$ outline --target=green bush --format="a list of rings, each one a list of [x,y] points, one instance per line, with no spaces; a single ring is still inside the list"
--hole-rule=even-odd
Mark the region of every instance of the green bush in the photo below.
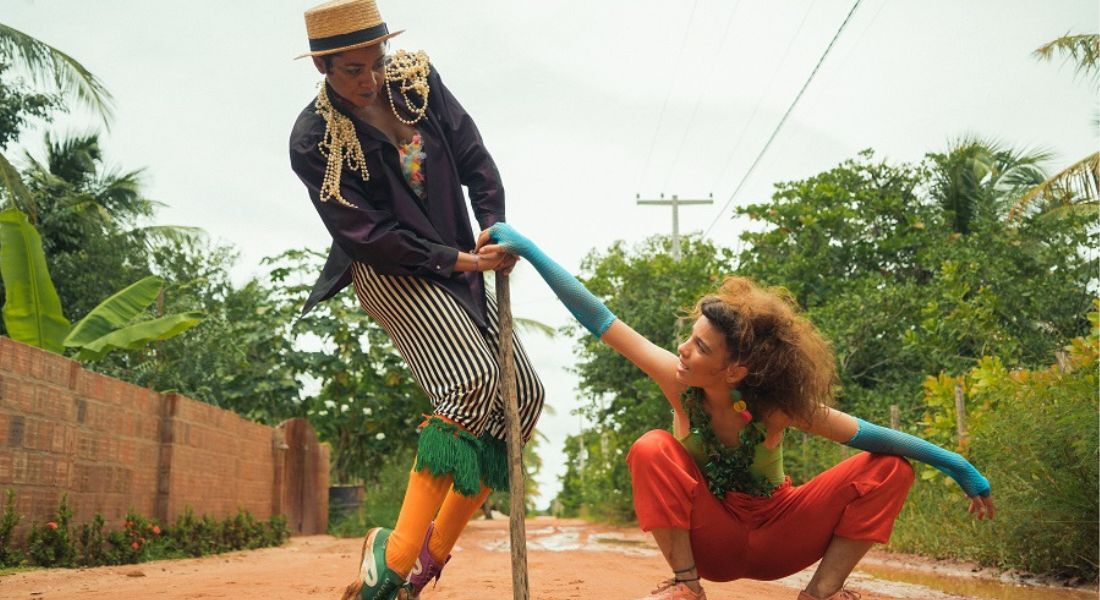
[[[15,490],[8,489],[4,512],[0,520],[0,568],[17,566],[22,563],[23,553],[14,546],[13,533],[21,518],[15,510]]]
[[[898,523],[891,545],[896,549],[973,560],[989,565],[1094,580],[1098,574],[1100,536],[1097,528],[1100,491],[1100,451],[1097,427],[1097,336],[1076,339],[1070,347],[1067,372],[1056,366],[1036,371],[1007,371],[997,360],[984,360],[960,380],[966,392],[970,437],[959,447],[991,481],[997,516],[993,522],[978,522],[967,514],[956,485],[929,468],[922,469],[922,481],[914,489]],[[944,430],[954,428],[953,386],[941,376],[926,383],[928,405],[934,409],[927,420],[929,437],[944,437]],[[945,415],[950,394],[950,419]],[[1089,315],[1096,324],[1096,313]]]
[[[220,539],[221,535],[219,524],[213,519],[206,515],[197,518],[189,506],[178,518],[168,537],[170,548],[187,556],[197,557],[220,552],[224,549]]]
[[[109,532],[107,538],[112,548],[108,553],[108,564],[133,564],[146,560],[146,555],[150,548],[156,541],[161,532],[159,525],[146,519],[131,509],[125,516],[122,530],[116,530]]]
[[[24,563],[47,567],[93,566],[131,564],[155,559],[193,557],[222,552],[282,545],[291,535],[285,516],[277,515],[265,521],[258,521],[246,510],[239,510],[237,514],[220,521],[206,515],[196,518],[190,507],[178,518],[175,527],[165,528],[131,510],[124,518],[121,529],[106,531],[104,519],[97,513],[91,522],[70,527],[72,512],[64,495],[61,500],[56,517],[42,525],[35,523],[25,541],[25,552],[13,537],[14,528],[21,518],[15,510],[15,490],[8,490],[8,498],[4,513],[0,520],[0,567],[18,566]]]
[[[75,552],[70,539],[69,525],[72,515],[72,511],[67,502],[67,495],[62,495],[55,519],[41,525],[34,523],[27,539],[27,554],[34,565],[46,567],[68,567],[73,566]]]
[[[97,513],[91,523],[84,523],[80,525],[75,548],[76,562],[79,566],[92,567],[110,564],[110,558],[108,544],[108,539],[103,530],[105,523],[101,515]]]

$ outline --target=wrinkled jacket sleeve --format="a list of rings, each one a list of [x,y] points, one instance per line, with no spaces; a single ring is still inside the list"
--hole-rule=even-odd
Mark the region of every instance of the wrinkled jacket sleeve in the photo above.
[[[292,168],[307,188],[309,195],[334,241],[354,260],[368,264],[382,274],[423,276],[429,274],[446,277],[451,275],[457,258],[458,249],[426,240],[402,225],[386,207],[386,203],[371,198],[371,186],[360,181],[349,183],[349,179],[358,175],[345,172],[341,182],[341,194],[353,206],[346,206],[334,198],[324,202],[320,202],[320,191],[327,161],[318,148],[322,132],[313,131],[298,136],[297,129],[290,142],[290,155]],[[381,173],[383,169],[368,158],[368,166],[373,173]],[[385,186],[384,180],[377,185]]]
[[[433,64],[429,76],[429,101],[433,110],[438,117],[449,142],[456,164],[461,184],[466,186],[474,214],[481,228],[486,229],[498,221],[505,221],[505,197],[500,175],[496,165],[485,146],[474,121],[443,83]]]

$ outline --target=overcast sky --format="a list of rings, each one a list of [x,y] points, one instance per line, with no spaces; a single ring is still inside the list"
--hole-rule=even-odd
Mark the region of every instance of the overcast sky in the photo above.
[[[621,239],[633,242],[671,229],[670,209],[635,206],[635,196],[715,197],[715,205],[681,209],[681,232],[709,230],[713,242],[734,247],[741,224],[721,211],[853,5],[841,0],[521,1],[378,0],[391,30],[407,30],[390,42],[393,49],[425,50],[456,97],[474,117],[502,173],[508,196],[508,220],[564,265],[575,270],[586,253]],[[316,2],[297,0],[4,0],[0,21],[73,55],[101,79],[116,99],[116,120],[103,140],[107,159],[125,169],[145,168],[147,196],[169,204],[157,221],[204,228],[215,240],[233,244],[242,254],[235,280],[263,274],[259,259],[293,248],[327,249],[329,238],[287,160],[287,138],[296,115],[313,97],[319,77],[309,61],[292,59],[308,49],[302,12]],[[1033,49],[1065,33],[1096,33],[1100,10],[1095,0],[994,1],[863,1],[779,135],[732,205],[766,201],[775,182],[799,179],[830,168],[865,147],[895,161],[914,161],[969,133],[1015,146],[1053,151],[1052,171],[1098,149],[1096,92],[1059,60],[1049,64],[1030,57]],[[563,438],[578,429],[576,379],[564,370],[573,363],[571,340],[548,341],[527,335],[524,340],[557,412],[539,422],[547,443],[538,505],[542,508],[560,489]],[[558,326],[570,319],[529,265],[513,274],[513,313]],[[60,130],[87,131],[95,121],[81,115],[60,122]],[[35,153],[40,131],[22,140]]]

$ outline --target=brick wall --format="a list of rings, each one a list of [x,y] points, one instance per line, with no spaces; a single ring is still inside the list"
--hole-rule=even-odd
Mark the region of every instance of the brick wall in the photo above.
[[[327,498],[327,447],[313,445],[315,472],[295,483],[281,476],[288,459],[286,444],[276,443],[275,429],[243,419],[233,413],[177,394],[165,395],[82,369],[76,361],[0,337],[0,490],[16,489],[17,507],[26,522],[49,520],[63,494],[68,494],[76,522],[89,521],[98,511],[110,523],[117,523],[131,507],[141,514],[170,523],[189,506],[197,513],[223,517],[244,508],[258,518],[267,518],[275,512],[287,512],[279,503],[290,485],[307,485],[314,488],[310,497]],[[325,495],[316,494],[323,485]]]

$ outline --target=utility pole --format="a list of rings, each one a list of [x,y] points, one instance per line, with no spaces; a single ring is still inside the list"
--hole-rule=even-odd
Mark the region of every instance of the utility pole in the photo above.
[[[679,229],[679,219],[678,210],[681,205],[690,205],[713,204],[713,199],[712,194],[708,194],[708,199],[689,199],[683,200],[679,199],[677,195],[672,195],[671,200],[665,200],[663,192],[658,199],[640,199],[640,194],[636,194],[636,200],[638,205],[661,205],[672,206],[672,253],[674,260],[679,261],[681,256],[680,250]]]

